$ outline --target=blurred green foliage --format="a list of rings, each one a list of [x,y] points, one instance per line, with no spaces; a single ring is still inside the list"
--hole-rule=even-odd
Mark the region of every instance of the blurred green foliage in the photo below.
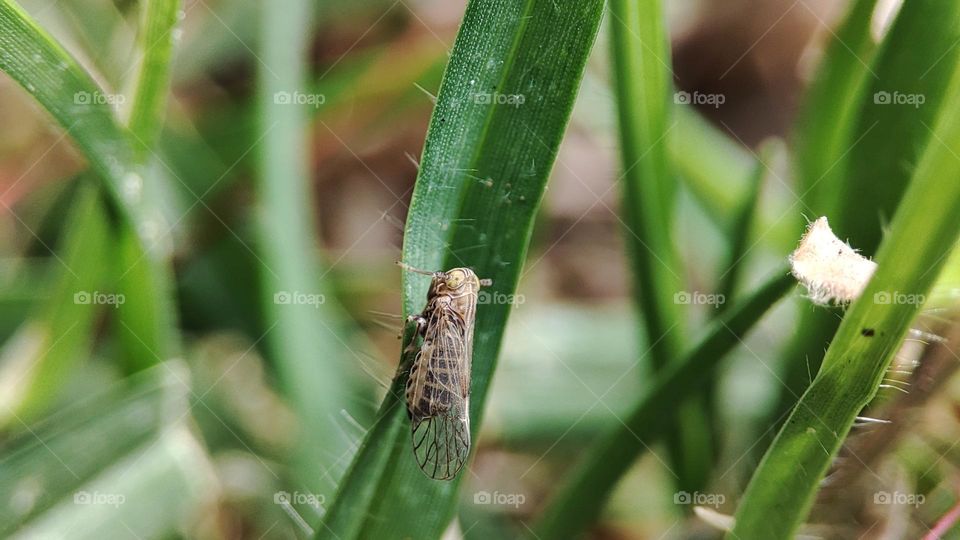
[[[753,2],[741,13],[706,2],[583,2],[568,6],[554,0],[443,2],[260,2],[169,0],[59,2],[0,0],[0,187],[0,250],[0,534],[11,537],[132,538],[387,538],[494,537],[719,537],[727,527],[738,537],[905,535],[954,530],[958,385],[952,377],[931,386],[926,358],[954,354],[952,342],[924,345],[952,332],[960,280],[960,256],[950,251],[959,233],[957,79],[960,7],[927,0],[902,3],[853,0],[829,12],[818,5]],[[432,270],[466,265],[495,282],[477,313],[471,404],[473,461],[454,482],[432,482],[414,466],[402,393],[406,366],[400,357],[402,318],[423,308],[427,278],[397,270],[395,260]],[[782,266],[805,221],[827,215],[839,236],[881,264],[865,298],[846,309],[811,306]],[[924,294],[927,306],[870,303],[874,291]],[[877,413],[901,420],[897,432],[850,426]],[[850,472],[863,444],[872,449],[867,474]],[[858,479],[821,490],[825,474]],[[882,494],[916,503],[886,505]]]

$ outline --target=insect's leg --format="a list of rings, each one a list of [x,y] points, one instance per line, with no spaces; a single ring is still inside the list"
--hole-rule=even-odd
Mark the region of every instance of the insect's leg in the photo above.
[[[427,320],[422,314],[410,315],[407,319],[407,323],[413,322],[417,325],[409,343],[404,350],[404,354],[416,351],[417,348],[416,343],[418,336],[425,336],[426,332]]]

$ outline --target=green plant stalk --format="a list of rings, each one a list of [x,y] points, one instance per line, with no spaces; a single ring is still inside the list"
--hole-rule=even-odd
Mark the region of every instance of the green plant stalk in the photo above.
[[[167,264],[140,264],[145,255],[136,234],[128,227],[122,225],[116,230],[117,289],[128,301],[119,307],[117,334],[125,352],[129,366],[136,371],[178,354],[180,346],[177,330],[176,303],[174,297],[172,268]],[[160,175],[148,166],[154,159],[155,148],[163,125],[170,84],[170,67],[180,6],[180,0],[148,0],[142,8],[139,47],[142,55],[127,128],[131,135],[134,159],[145,175],[143,190],[149,194],[144,199],[154,199],[154,195],[163,188]],[[158,251],[158,258],[168,260],[170,254],[163,253],[162,241],[147,247],[151,251]],[[161,213],[156,204],[145,200],[145,206],[152,215],[159,217]],[[156,294],[143,294],[153,290]]]
[[[142,55],[139,67],[133,103],[128,122],[128,129],[135,135],[135,151],[139,154],[142,162],[145,154],[154,148],[163,125],[170,84],[171,71],[170,67],[181,6],[180,0],[147,0],[142,10],[141,25],[138,45]]]
[[[633,269],[635,298],[641,312],[653,367],[657,371],[678,358],[684,349],[684,319],[673,296],[682,290],[682,269],[671,236],[676,182],[667,157],[671,80],[669,51],[661,0],[611,0],[610,4],[612,53],[619,122],[620,145],[623,169],[623,208],[627,243]],[[706,484],[714,458],[706,396],[692,396],[690,401],[679,406],[675,418],[683,418],[666,438],[680,488],[694,491]]]
[[[874,298],[877,293],[926,295],[947,259],[960,230],[960,158],[960,75],[957,70],[947,100],[931,139],[877,256],[877,270],[861,297],[852,304],[828,350],[822,368],[783,426],[750,482],[736,514],[736,524],[729,538],[791,538],[807,514],[823,475],[840,447],[856,416],[874,397],[890,361],[898,350],[920,305],[905,303],[877,303]]]
[[[604,503],[620,479],[641,453],[655,443],[670,426],[671,414],[684,399],[702,390],[711,379],[721,359],[742,341],[743,337],[775,303],[794,287],[794,281],[784,268],[756,291],[715,320],[706,336],[678,362],[673,363],[660,372],[654,382],[641,398],[628,417],[610,429],[590,451],[551,500],[533,528],[533,536],[544,540],[577,537],[598,518]]]
[[[505,297],[515,292],[530,240],[533,224],[602,14],[603,2],[592,0],[565,5],[563,10],[549,0],[474,0],[469,3],[440,88],[420,163],[420,170],[408,212],[402,261],[429,270],[470,265],[481,277],[494,279],[490,298]],[[419,470],[412,456],[410,428],[402,397],[405,376],[403,364],[382,404],[377,421],[369,431],[317,533],[318,538],[340,539],[396,537],[440,538],[455,514],[459,484],[466,472],[449,482],[431,480]],[[475,442],[504,327],[512,306],[506,302],[493,302],[479,307],[475,326],[470,404],[471,430]],[[417,313],[424,306],[429,278],[404,272],[402,280],[403,314]],[[491,99],[494,94],[525,97],[521,105],[497,104]]]

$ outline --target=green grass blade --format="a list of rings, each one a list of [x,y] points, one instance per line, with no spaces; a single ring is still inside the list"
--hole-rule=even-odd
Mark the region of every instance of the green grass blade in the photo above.
[[[628,250],[631,257],[636,302],[640,309],[652,364],[658,370],[680,356],[684,349],[684,317],[674,298],[682,289],[682,270],[672,239],[674,198],[677,183],[669,164],[667,146],[670,128],[671,72],[664,16],[660,0],[612,0],[610,4],[612,53],[619,122],[620,148],[623,171],[623,208]],[[673,467],[681,487],[694,491],[706,484],[713,458],[713,442],[708,420],[706,396],[698,396],[679,408],[676,418],[683,418],[667,437]]]
[[[534,528],[534,537],[545,540],[576,537],[598,518],[604,503],[619,479],[630,467],[638,455],[659,439],[670,426],[671,414],[684,399],[703,389],[710,380],[720,360],[742,340],[744,335],[761,319],[764,314],[794,286],[793,278],[784,269],[742,301],[727,311],[714,322],[706,336],[680,361],[666,366],[623,422],[611,428],[590,451],[549,503]]]
[[[320,493],[330,489],[330,480],[336,481],[354,442],[346,438],[337,422],[346,404],[349,387],[346,367],[358,361],[337,321],[339,317],[327,300],[333,298],[317,278],[322,275],[316,255],[307,143],[307,118],[313,108],[280,99],[306,88],[306,67],[312,3],[304,0],[286,3],[282,10],[265,3],[261,5],[261,54],[263,64],[258,74],[258,124],[262,139],[257,148],[258,247],[262,302],[265,318],[263,336],[283,387],[302,423],[296,467],[301,471],[301,482]]]
[[[850,149],[851,135],[858,119],[867,89],[876,76],[871,67],[877,44],[872,40],[870,25],[877,0],[854,0],[844,21],[830,39],[815,78],[807,92],[794,136],[796,165],[800,195],[807,207],[813,209],[816,215],[807,217],[811,219],[826,213],[836,195],[836,187],[843,183],[845,170],[842,163]]]
[[[36,314],[20,326],[16,334],[5,344],[0,369],[0,426],[12,425],[16,428],[23,422],[35,419],[55,397],[58,389],[68,381],[71,368],[90,352],[94,323],[107,307],[96,295],[114,294],[103,287],[110,281],[102,263],[110,252],[110,229],[103,204],[94,186],[82,185],[76,195],[62,234],[61,244],[51,261],[53,265],[53,282],[47,289],[49,296],[39,304]]]
[[[869,91],[862,97],[859,118],[852,137],[857,143],[850,148],[845,179],[836,186],[839,201],[835,206],[836,214],[830,214],[832,226],[837,234],[868,255],[875,253],[888,220],[892,217],[930,137],[930,127],[934,124],[960,53],[957,43],[960,39],[960,3],[945,3],[928,0],[905,3],[885,39],[873,70],[878,77],[870,79]],[[922,104],[897,104],[896,99],[922,98]]]
[[[809,510],[822,477],[846,436],[856,416],[874,397],[891,359],[897,352],[920,305],[916,303],[878,302],[875,295],[880,293],[926,295],[943,266],[960,231],[960,158],[960,75],[958,69],[945,105],[927,148],[876,258],[878,268],[862,296],[850,308],[828,350],[821,370],[799,402],[753,476],[736,514],[736,525],[729,538],[791,538]]]
[[[474,268],[481,277],[492,278],[491,299],[514,293],[528,246],[532,226],[602,13],[602,1],[592,0],[563,6],[544,0],[517,1],[473,1],[469,3],[440,89],[421,160],[421,167],[407,219],[403,261],[419,268],[438,269],[466,265]],[[371,538],[392,537],[439,538],[455,513],[457,487],[465,472],[452,482],[432,481],[419,470],[413,458],[402,390],[405,373],[400,375],[383,401],[378,420],[369,433],[318,533],[319,538]],[[512,305],[493,301],[478,308],[472,368],[471,426],[475,441],[503,330]],[[416,313],[426,303],[427,277],[403,273],[403,312]]]

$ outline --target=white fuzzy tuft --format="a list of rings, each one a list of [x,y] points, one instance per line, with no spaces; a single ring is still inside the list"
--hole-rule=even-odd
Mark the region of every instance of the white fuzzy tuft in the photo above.
[[[793,275],[807,288],[811,300],[816,304],[825,305],[833,304],[844,305],[860,296],[876,268],[876,264],[861,255],[847,243],[837,238],[830,228],[826,217],[821,217],[809,225],[797,248],[789,257]]]

